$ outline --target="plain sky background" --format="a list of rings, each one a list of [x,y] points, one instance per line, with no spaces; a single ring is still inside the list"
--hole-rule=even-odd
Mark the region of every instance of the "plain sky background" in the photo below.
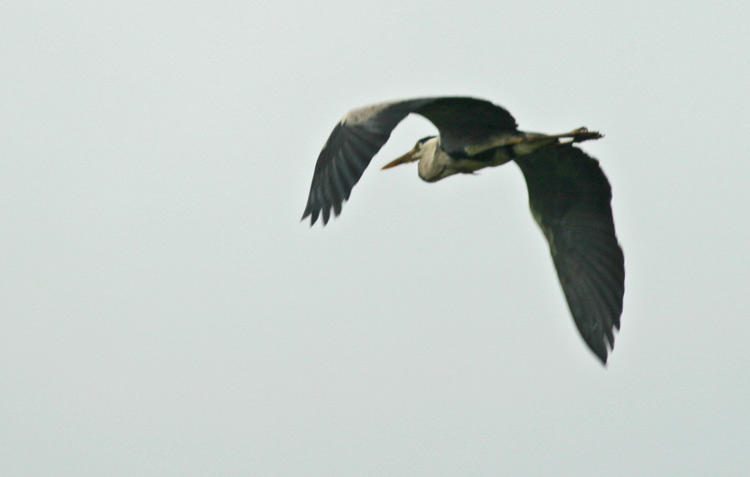
[[[643,2],[267,1],[239,2],[4,2],[0,25],[0,475],[738,475],[750,470],[750,286],[750,158],[747,145],[750,102],[750,2]],[[626,289],[622,327],[607,369],[601,366],[579,338],[557,280],[546,243],[528,211],[525,183],[514,163],[430,185],[418,179],[415,165],[382,172],[379,167],[434,130],[426,120],[413,116],[399,127],[355,188],[341,216],[324,228],[300,223],[316,158],[334,124],[348,109],[386,100],[440,94],[480,96],[508,108],[524,130],[555,133],[584,125],[607,135],[583,148],[598,159],[613,185],[615,222],[626,259]]]

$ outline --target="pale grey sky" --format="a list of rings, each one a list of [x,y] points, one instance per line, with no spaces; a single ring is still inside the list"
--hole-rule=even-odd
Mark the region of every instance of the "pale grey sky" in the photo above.
[[[749,164],[747,150],[750,5],[746,2],[299,2],[7,2],[0,17],[0,221],[3,230],[0,251],[0,475],[737,475],[750,469],[750,358],[745,344],[750,337]],[[606,370],[580,340],[560,290],[545,241],[530,216],[522,175],[514,164],[430,184],[418,180],[415,166],[379,172],[378,168],[433,131],[427,120],[412,117],[399,127],[355,189],[341,216],[323,229],[300,222],[316,157],[337,120],[350,108],[392,99],[441,94],[478,96],[509,108],[523,129],[554,133],[585,125],[607,135],[583,148],[598,159],[613,185],[615,222],[626,257],[626,291],[622,327]]]

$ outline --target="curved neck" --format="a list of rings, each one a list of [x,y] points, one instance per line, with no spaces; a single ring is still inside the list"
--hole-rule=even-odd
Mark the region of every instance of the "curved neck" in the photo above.
[[[428,182],[434,182],[444,177],[447,166],[452,163],[452,159],[439,145],[439,140],[437,137],[427,141],[422,145],[418,168],[418,173],[421,178]]]

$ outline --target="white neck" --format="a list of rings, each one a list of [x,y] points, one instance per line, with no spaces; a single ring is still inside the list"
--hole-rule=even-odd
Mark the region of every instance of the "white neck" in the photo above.
[[[446,170],[446,166],[450,164],[451,160],[449,156],[439,148],[439,139],[436,137],[428,140],[423,143],[419,152],[420,158],[419,157],[418,171],[420,178],[428,182],[433,182],[445,177],[443,174]]]

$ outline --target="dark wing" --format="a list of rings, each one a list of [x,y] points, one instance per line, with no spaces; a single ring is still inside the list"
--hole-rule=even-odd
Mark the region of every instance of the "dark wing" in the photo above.
[[[321,212],[324,225],[329,221],[331,207],[337,217],[340,214],[343,202],[348,200],[352,189],[359,180],[371,160],[387,141],[392,131],[401,120],[431,99],[430,98],[384,103],[354,110],[347,114],[334,128],[318,158],[314,172],[307,204],[302,219],[311,216],[311,225],[315,223]]]
[[[511,114],[503,108],[487,101],[473,98],[459,97],[442,97],[434,100],[420,108],[415,112],[429,119],[440,131],[440,144],[442,149],[449,153],[465,153],[464,148],[468,145],[478,144],[486,141],[491,137],[500,133],[517,131],[517,124]]]
[[[336,216],[340,214],[343,202],[348,199],[353,188],[374,156],[388,140],[393,129],[410,113],[417,113],[428,119],[439,128],[442,146],[449,151],[462,149],[466,141],[476,137],[484,140],[489,135],[504,130],[516,130],[515,121],[507,111],[486,101],[469,98],[450,97],[416,99],[379,104],[354,110],[347,114],[334,128],[318,158],[315,168],[307,204],[302,219],[311,216],[311,226],[322,213],[323,224],[328,223],[331,208]]]
[[[624,297],[624,256],[616,238],[611,206],[611,187],[597,161],[571,145],[560,145],[544,148],[537,152],[515,158],[526,179],[532,214],[547,238],[559,279],[578,330],[587,344],[603,363],[607,362],[608,352],[614,345],[614,328],[619,329]]]

